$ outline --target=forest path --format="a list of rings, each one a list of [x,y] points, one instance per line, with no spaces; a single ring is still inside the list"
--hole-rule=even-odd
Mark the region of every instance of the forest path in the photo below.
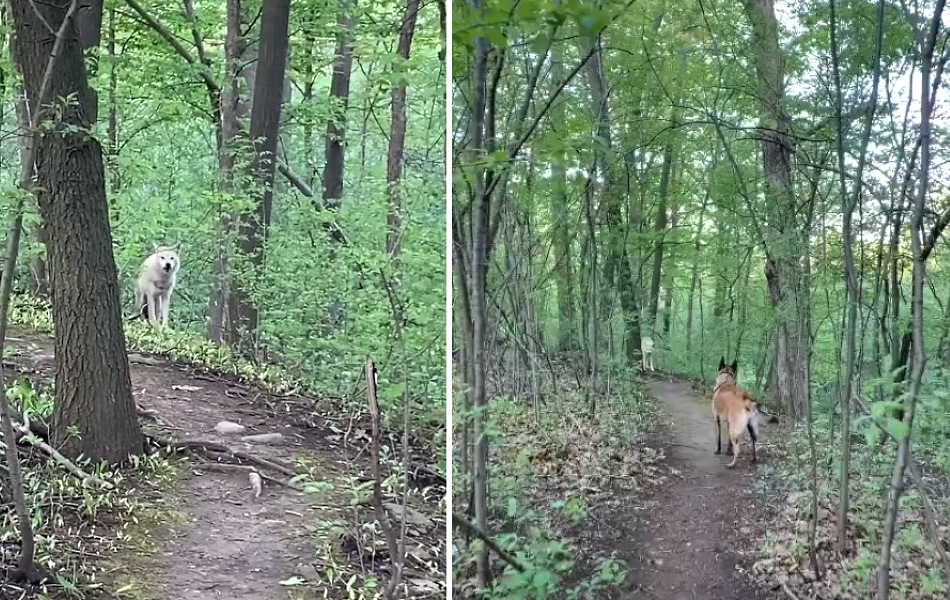
[[[660,410],[672,420],[669,436],[672,443],[666,444],[667,459],[665,463],[675,475],[650,496],[644,518],[637,519],[630,538],[618,541],[614,549],[625,559],[631,570],[629,578],[633,586],[624,597],[629,598],[657,600],[764,600],[772,597],[768,592],[757,588],[735,569],[738,559],[736,541],[753,504],[750,489],[756,466],[750,464],[751,449],[747,439],[735,469],[726,469],[729,457],[714,454],[715,430],[708,398],[697,396],[686,382],[658,377],[647,382]],[[624,530],[624,523],[616,523],[618,530]],[[764,454],[759,447],[759,459]]]
[[[345,597],[351,562],[386,579],[388,556],[375,558],[357,530],[373,516],[351,504],[352,477],[369,471],[365,453],[360,459],[352,448],[343,448],[343,434],[309,421],[309,402],[273,396],[233,379],[204,372],[157,357],[130,353],[131,382],[136,403],[159,418],[159,425],[145,421],[146,432],[164,439],[220,442],[233,449],[292,467],[296,461],[304,461],[315,480],[333,485],[327,493],[309,494],[264,481],[263,494],[255,499],[246,471],[223,471],[201,467],[211,462],[198,457],[180,464],[181,475],[177,484],[152,501],[159,506],[160,522],[139,526],[131,553],[108,559],[117,583],[131,586],[124,597],[148,600],[298,600],[321,597]],[[15,352],[6,366],[14,366],[15,374],[34,381],[53,378],[55,366],[51,336],[20,330],[11,330],[6,342]],[[410,545],[418,555],[444,539],[444,516],[433,515],[429,502],[408,509],[416,519],[410,530]],[[438,591],[437,578],[409,564],[405,579],[421,598]],[[283,440],[272,444],[250,443],[240,440],[244,435],[280,433]],[[220,421],[230,421],[246,427],[242,433],[221,435],[213,429]],[[286,476],[264,468],[263,473],[286,480]],[[334,581],[326,581],[327,572],[335,573]],[[327,564],[327,549],[334,558]]]

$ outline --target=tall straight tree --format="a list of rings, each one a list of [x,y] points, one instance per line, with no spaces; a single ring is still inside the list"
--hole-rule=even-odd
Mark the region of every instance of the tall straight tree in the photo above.
[[[335,113],[328,119],[325,144],[325,161],[323,173],[323,198],[325,207],[333,209],[338,208],[342,200],[344,188],[345,138],[354,42],[356,21],[352,13],[355,9],[355,0],[340,0],[337,21],[338,26],[337,39],[330,90],[330,102]]]
[[[389,206],[387,222],[388,228],[386,250],[390,257],[398,257],[400,250],[400,239],[402,234],[401,199],[398,188],[402,175],[403,152],[405,143],[406,131],[406,84],[404,78],[392,88],[390,145],[388,151],[387,174],[387,187]],[[406,6],[397,48],[397,53],[403,61],[408,61],[420,0],[408,0]]]
[[[135,414],[122,321],[120,299],[106,197],[102,150],[97,140],[86,132],[93,124],[85,109],[92,95],[87,79],[78,29],[74,24],[66,25],[61,53],[51,73],[49,98],[77,100],[63,102],[48,114],[56,117],[38,140],[35,155],[38,206],[45,224],[52,289],[56,363],[56,399],[51,438],[64,454],[117,463],[143,450],[144,439]],[[66,0],[53,0],[41,3],[9,2],[14,25],[13,54],[22,76],[31,114],[44,109],[37,102],[56,33],[65,19],[70,3]]]
[[[254,150],[250,168],[251,180],[257,184],[251,187],[256,210],[241,215],[238,229],[240,250],[249,259],[256,272],[264,264],[265,244],[271,215],[277,143],[283,100],[285,71],[287,63],[290,0],[269,0],[263,5],[260,40],[258,50],[258,66],[254,84],[251,114],[250,137]],[[258,330],[259,312],[249,293],[247,282],[238,280],[229,299],[232,325],[228,332],[229,345],[247,353],[256,353],[258,345]]]
[[[744,0],[745,11],[751,23],[761,124],[760,130],[767,214],[767,222],[763,234],[766,254],[765,271],[768,295],[776,316],[776,338],[777,356],[775,371],[778,396],[791,416],[797,420],[804,416],[809,395],[810,349],[810,332],[808,252],[808,232],[811,226],[810,207],[808,202],[798,202],[793,185],[791,122],[785,107],[785,81],[783,52],[779,44],[778,24],[773,0]]]

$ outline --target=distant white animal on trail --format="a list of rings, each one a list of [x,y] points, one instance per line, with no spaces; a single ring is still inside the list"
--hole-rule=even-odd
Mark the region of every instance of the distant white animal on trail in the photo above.
[[[654,343],[651,336],[646,336],[641,338],[641,348],[643,359],[643,366],[644,370],[655,371],[653,360]]]
[[[180,266],[180,260],[176,247],[160,247],[156,246],[153,253],[143,261],[136,287],[136,304],[137,314],[134,318],[141,317],[146,319],[154,326],[166,327],[168,322],[171,296],[175,287]]]

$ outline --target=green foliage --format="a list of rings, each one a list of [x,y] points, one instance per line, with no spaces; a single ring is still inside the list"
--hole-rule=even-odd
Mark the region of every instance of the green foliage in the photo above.
[[[222,86],[224,73],[225,4],[195,4],[195,24],[208,64],[189,63],[119,1],[106,1],[98,70],[91,80],[99,95],[100,115],[93,132],[109,154],[107,118],[113,102],[118,125],[117,152],[106,157],[114,252],[127,314],[139,266],[154,244],[180,244],[182,263],[171,312],[172,333],[160,334],[129,327],[132,348],[171,352],[174,358],[224,370],[267,385],[279,392],[305,387],[312,396],[344,398],[347,410],[358,410],[362,364],[367,353],[375,358],[382,375],[404,385],[411,405],[411,426],[423,439],[444,427],[445,234],[444,157],[437,149],[444,136],[444,66],[437,55],[441,45],[436,9],[420,11],[409,62],[398,61],[394,50],[405,4],[397,1],[355,7],[357,57],[352,71],[346,132],[349,142],[346,158],[344,198],[335,214],[321,209],[278,174],[265,267],[251,270],[235,250],[236,239],[219,240],[218,225],[223,216],[250,207],[248,195],[222,188],[208,95],[197,76],[204,69]],[[334,45],[324,41],[338,31],[336,3],[310,0],[291,9],[291,94],[281,128],[282,158],[319,197],[327,121],[345,116],[327,101]],[[222,246],[231,254],[230,266],[261,311],[261,345],[280,366],[254,365],[204,343],[215,256]],[[407,84],[409,102],[400,215],[404,229],[398,263],[386,257],[389,112],[379,110],[396,78]],[[8,220],[16,191],[17,137],[7,136],[1,139],[0,218]],[[141,5],[196,58],[191,26],[181,9],[148,0]],[[46,255],[42,245],[27,235],[16,287],[24,297],[33,278],[26,261]],[[333,220],[345,231],[349,244],[342,248],[329,241],[320,224]],[[385,418],[401,413],[402,398],[389,398],[382,407]],[[1,126],[11,131],[16,125],[13,107],[0,115]],[[240,168],[248,153],[238,152],[238,182],[250,187]],[[0,101],[10,107],[13,89],[5,86]],[[39,221],[32,207],[26,217],[27,228]],[[394,323],[394,305],[402,309],[403,323]],[[115,52],[108,51],[110,28],[115,31]]]
[[[6,392],[7,399],[23,412],[27,413],[32,417],[48,421],[52,415],[54,406],[52,395],[48,389],[37,390],[27,378],[18,377],[7,385]]]
[[[492,530],[501,532],[493,539],[526,570],[522,572],[499,560],[495,587],[483,593],[485,598],[583,598],[592,595],[617,593],[627,574],[615,556],[592,553],[582,533],[589,528],[589,509],[601,500],[590,495],[590,488],[612,489],[618,475],[629,475],[644,467],[638,462],[617,464],[617,457],[633,452],[630,441],[640,439],[653,422],[647,418],[652,406],[629,373],[619,375],[617,393],[604,400],[596,414],[590,415],[582,393],[563,372],[558,371],[558,404],[541,407],[539,422],[525,403],[505,396],[494,399],[486,415],[486,433],[495,458],[490,467],[492,498]],[[453,562],[456,582],[465,582],[481,542],[473,540]],[[458,495],[470,485],[470,475],[456,467],[453,476],[456,506],[466,506],[467,499]],[[473,416],[457,401],[453,407],[453,427],[460,430]],[[545,484],[553,478],[566,483],[553,491]]]

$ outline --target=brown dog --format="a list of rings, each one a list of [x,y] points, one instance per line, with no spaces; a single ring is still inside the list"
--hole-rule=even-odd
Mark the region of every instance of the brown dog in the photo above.
[[[752,463],[757,463],[756,448],[759,426],[764,422],[778,422],[777,416],[765,414],[748,392],[736,386],[737,360],[728,366],[721,356],[717,378],[712,400],[712,408],[716,423],[717,447],[715,453],[721,455],[721,420],[726,420],[730,444],[726,454],[733,454],[733,459],[727,468],[734,468],[740,452],[742,431],[748,430],[752,443]]]

